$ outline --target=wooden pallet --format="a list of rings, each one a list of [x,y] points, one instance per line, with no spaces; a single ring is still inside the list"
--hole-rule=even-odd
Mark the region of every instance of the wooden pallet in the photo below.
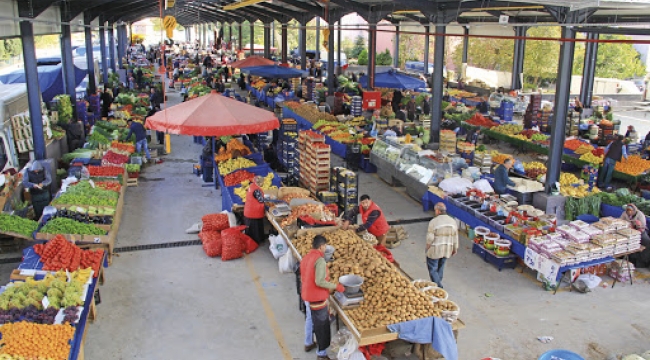
[[[128,178],[126,182],[128,188],[129,187],[137,187],[138,185],[138,178]]]

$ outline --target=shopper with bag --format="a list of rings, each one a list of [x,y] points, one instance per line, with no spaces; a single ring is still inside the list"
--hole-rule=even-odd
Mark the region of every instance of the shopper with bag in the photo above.
[[[437,284],[440,288],[443,288],[442,283],[444,267],[447,260],[456,254],[459,246],[458,237],[458,232],[456,220],[446,214],[446,207],[444,203],[440,202],[434,206],[435,216],[429,223],[426,241],[426,249],[427,265],[431,280]]]
[[[318,348],[317,353],[317,360],[326,360],[330,359],[326,353],[331,341],[331,333],[329,317],[328,300],[331,291],[343,292],[344,288],[341,284],[337,284],[330,282],[329,273],[324,256],[327,244],[327,239],[321,235],[316,235],[312,242],[312,249],[308,254],[304,256],[300,264],[300,270],[302,287],[301,296],[306,306],[305,341],[305,351],[308,352],[317,346],[313,341],[313,333],[315,334]]]
[[[263,185],[264,181],[263,177],[256,175],[248,190],[246,196],[246,202],[244,206],[244,216],[245,224],[247,227],[245,233],[254,240],[257,244],[261,244],[264,240],[264,226],[265,204],[264,193],[261,187]]]

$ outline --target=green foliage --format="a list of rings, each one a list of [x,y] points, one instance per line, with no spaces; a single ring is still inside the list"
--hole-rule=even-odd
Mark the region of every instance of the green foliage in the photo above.
[[[424,57],[424,37],[419,35],[409,34],[400,34],[398,67],[403,67],[406,61],[414,60],[417,61],[422,61]]]
[[[363,51],[366,50],[366,54],[367,54],[366,45],[366,40],[360,35],[358,35],[355,40],[354,45],[349,54],[345,54],[350,58],[358,58]]]
[[[512,67],[513,58],[514,40],[504,39],[500,39],[470,38],[468,44],[468,65],[484,69],[504,71],[511,71]],[[462,63],[462,52],[463,46],[462,41],[457,44],[453,54],[453,62],[459,70]]]
[[[377,54],[375,63],[377,64],[375,65],[382,65],[384,66],[391,65],[393,60],[391,55],[388,49],[386,49],[385,52]]]
[[[363,49],[359,55],[358,58],[358,65],[367,65],[368,63],[368,53],[366,49]]]
[[[58,101],[58,105],[57,112],[58,110],[59,123],[69,124],[72,119],[73,111],[70,96],[62,94],[55,97]]]
[[[638,51],[634,48],[632,44],[624,43],[599,43],[598,48],[595,76],[603,78],[613,78],[622,79],[645,76],[646,70],[641,60]],[[573,75],[582,75],[584,66],[585,43],[579,42],[576,46],[573,69]],[[606,40],[630,40],[632,37],[621,35],[608,35],[602,34],[599,39]]]
[[[538,87],[543,79],[555,79],[557,75],[558,62],[560,46],[559,42],[551,41],[531,40],[526,42],[524,62],[524,73],[529,81]],[[561,34],[560,27],[550,26],[533,27],[527,31],[527,36],[536,37],[559,38]]]

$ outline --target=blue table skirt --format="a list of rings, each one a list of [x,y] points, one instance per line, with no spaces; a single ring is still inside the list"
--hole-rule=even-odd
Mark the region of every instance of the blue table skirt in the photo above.
[[[225,186],[223,178],[217,171],[217,180],[221,189],[222,201],[222,210],[231,211],[234,205],[243,205],[242,199],[234,193],[234,188],[240,186],[240,185],[229,187]],[[246,168],[242,169],[261,176],[265,176],[272,171],[274,174],[274,178],[272,181],[273,185],[280,187],[282,186],[281,179],[270,167],[266,162],[262,164],[254,167]]]
[[[525,255],[526,246],[507,235],[495,229],[491,226],[475,217],[464,210],[459,208],[445,199],[445,200],[430,192],[428,192],[422,197],[423,208],[425,212],[433,208],[434,205],[439,202],[443,202],[447,208],[447,213],[451,216],[466,224],[471,228],[475,228],[477,226],[483,226],[500,235],[500,237],[511,241],[511,249],[512,253],[516,254],[519,258],[523,259]],[[565,272],[574,269],[579,269],[607,263],[614,261],[614,257],[606,257],[599,259],[593,260],[572,265],[564,266],[559,269],[556,281],[560,280]]]
[[[325,143],[331,147],[331,151],[336,155],[341,157],[345,159],[346,155],[347,146],[330,138],[329,136],[325,136]]]

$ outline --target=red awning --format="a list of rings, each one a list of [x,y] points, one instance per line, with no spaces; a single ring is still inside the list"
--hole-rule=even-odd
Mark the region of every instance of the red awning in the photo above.
[[[274,113],[221,95],[214,92],[158,112],[146,119],[146,127],[153,130],[176,134],[199,136],[220,136],[250,134],[263,132],[279,128],[279,122]]]
[[[264,66],[275,65],[275,62],[272,60],[257,56],[250,56],[248,58],[234,62],[230,65],[234,68],[243,68],[259,66]]]

